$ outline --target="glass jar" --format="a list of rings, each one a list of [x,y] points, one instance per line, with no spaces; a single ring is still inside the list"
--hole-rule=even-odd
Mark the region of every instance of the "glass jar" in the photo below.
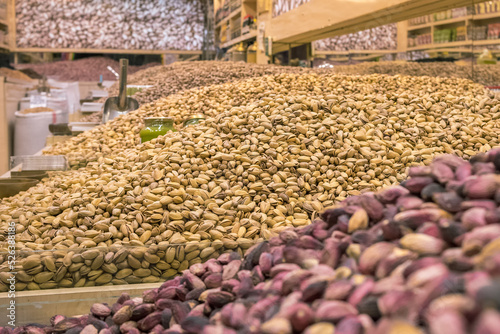
[[[165,135],[169,131],[178,132],[174,127],[174,122],[172,118],[166,117],[150,117],[144,119],[145,127],[140,131],[141,143],[149,141],[158,137],[158,136]]]
[[[187,119],[184,122],[184,127],[191,125],[193,125],[197,124],[202,120],[206,119],[206,117],[202,114],[196,114],[192,115]]]

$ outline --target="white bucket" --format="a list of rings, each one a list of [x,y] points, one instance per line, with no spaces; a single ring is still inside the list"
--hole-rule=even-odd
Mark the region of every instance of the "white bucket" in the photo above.
[[[14,155],[32,155],[38,152],[44,148],[46,143],[46,138],[50,135],[49,124],[64,122],[64,114],[59,109],[52,112],[44,112],[24,114],[20,112],[15,113],[14,150]]]

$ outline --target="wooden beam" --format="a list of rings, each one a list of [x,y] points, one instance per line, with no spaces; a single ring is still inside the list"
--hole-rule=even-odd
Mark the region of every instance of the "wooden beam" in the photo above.
[[[346,34],[387,24],[394,23],[423,15],[470,4],[470,0],[387,0],[383,1],[377,0],[311,0],[310,2],[284,14],[272,19],[269,34],[273,39],[273,45],[292,43],[306,43],[328,37]]]
[[[177,54],[194,55],[198,55],[202,54],[202,51],[178,50],[144,50],[122,49],[79,49],[57,48],[15,48],[10,50],[11,52],[32,53],[44,52],[57,53],[69,52],[72,53],[92,53],[115,54],[156,54],[160,55],[163,54]]]
[[[132,298],[137,297],[141,297],[143,292],[147,290],[160,287],[162,283],[151,283],[149,284],[136,284],[93,287],[24,291],[16,292],[15,300],[16,308],[16,324],[18,326],[29,323],[34,323],[49,324],[50,318],[55,315],[60,314],[67,316],[75,316],[88,314],[92,305],[97,302],[107,303],[111,306],[123,292],[127,292]],[[0,293],[0,309],[6,310],[11,300],[6,293]],[[4,316],[0,321],[0,326],[4,325],[8,318]]]

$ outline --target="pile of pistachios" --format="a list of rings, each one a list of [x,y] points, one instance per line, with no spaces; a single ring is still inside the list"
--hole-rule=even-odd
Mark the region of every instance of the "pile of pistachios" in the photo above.
[[[338,205],[323,211],[314,223],[306,227],[284,230],[278,236],[252,246],[243,257],[237,253],[223,254],[202,264],[195,264],[183,271],[182,275],[166,282],[155,289],[144,292],[141,298],[131,298],[125,293],[112,305],[97,303],[91,306],[89,314],[74,319],[59,315],[52,317],[50,326],[31,325],[21,329],[31,333],[64,332],[107,333],[261,333],[265,334],[404,333],[497,333],[500,320],[500,282],[500,148],[474,156],[469,162],[454,155],[440,155],[429,165],[410,168],[410,177],[399,185],[349,198]],[[5,328],[2,333],[14,332]]]

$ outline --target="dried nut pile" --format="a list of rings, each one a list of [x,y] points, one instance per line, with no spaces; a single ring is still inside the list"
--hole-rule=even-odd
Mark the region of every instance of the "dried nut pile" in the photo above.
[[[48,48],[70,48],[159,50],[192,50],[197,51],[202,50],[204,22],[204,2],[196,0],[170,0],[166,1],[148,0],[135,1],[131,0],[111,0],[97,1],[77,0],[67,1],[19,0],[15,2],[16,34],[16,46],[23,48],[37,47]]]
[[[364,75],[377,74],[398,75],[423,76],[455,78],[468,79],[480,84],[487,86],[496,86],[500,85],[500,65],[491,65],[487,66],[477,65],[461,65],[445,62],[425,63],[390,61],[385,62],[378,62],[364,63],[353,65],[343,65],[335,66],[335,73],[353,75]]]
[[[242,254],[254,243],[269,239],[287,228],[308,225],[316,213],[346,197],[400,182],[406,179],[406,167],[430,163],[434,155],[452,152],[466,158],[499,145],[499,101],[481,93],[483,89],[467,81],[378,76],[356,77],[284,74],[239,82],[238,89],[231,85],[213,86],[176,95],[148,106],[150,115],[175,110],[177,117],[188,110],[186,100],[206,112],[202,103],[220,114],[201,123],[137,146],[133,135],[141,126],[138,112],[128,114],[84,135],[87,144],[104,154],[80,170],[57,174],[25,192],[0,202],[0,242],[5,245],[8,223],[14,220],[17,230],[17,248],[23,251],[17,267],[23,278],[18,280],[18,290],[43,288],[148,282],[168,278],[194,264],[234,249]],[[252,99],[252,103],[243,105],[243,101]],[[4,257],[2,270],[7,269]],[[422,91],[411,92],[416,86]],[[233,103],[239,107],[228,108]]]
[[[273,17],[275,17],[281,15],[294,9],[304,4],[309,2],[311,0],[273,0],[272,4],[273,8]]]
[[[320,40],[314,42],[315,49],[321,51],[345,51],[368,50],[393,50],[397,49],[397,24],[389,24],[353,33]]]
[[[276,334],[390,333],[473,334],[498,333],[500,318],[500,285],[498,279],[500,272],[500,148],[472,158],[470,163],[452,155],[440,155],[431,165],[411,168],[409,179],[399,185],[377,192],[351,197],[336,207],[326,210],[314,224],[298,229],[288,229],[268,241],[252,246],[243,258],[237,253],[224,254],[203,264],[192,265],[179,276],[162,284],[159,288],[146,291],[141,298],[131,298],[125,293],[112,305],[96,303],[90,308],[90,314],[77,318],[67,318],[58,314],[51,319],[51,325],[43,328],[24,327],[32,333],[60,332],[64,331],[107,334],[116,333],[251,333]]]
[[[173,117],[178,128],[189,115],[200,112],[211,118],[234,107],[242,107],[263,99],[275,101],[280,110],[288,108],[289,103],[275,97],[281,95],[291,97],[308,98],[334,111],[333,129],[336,140],[341,140],[346,136],[353,136],[352,129],[362,127],[369,122],[373,130],[366,138],[370,141],[377,128],[376,137],[382,140],[410,140],[412,149],[426,149],[423,154],[446,152],[456,149],[461,154],[467,149],[481,146],[487,143],[498,143],[497,135],[490,136],[490,128],[497,125],[498,99],[482,87],[466,80],[454,79],[403,77],[391,77],[382,75],[360,76],[337,76],[326,74],[282,74],[247,79],[221,85],[216,85],[188,90],[142,106],[137,110],[77,136],[66,142],[54,144],[45,154],[67,155],[73,167],[83,166],[111,153],[134,147],[140,143],[139,133],[144,125],[142,119],[146,117]],[[383,144],[372,144],[371,150],[382,153]],[[350,141],[345,143],[354,150],[351,155],[360,149]],[[469,136],[484,137],[479,142],[469,141]],[[311,109],[296,102],[297,107]],[[420,143],[415,141],[417,136],[422,136]],[[448,144],[443,152],[442,141]],[[358,124],[354,124],[353,117],[357,117]],[[238,121],[238,127],[246,125]]]
[[[165,66],[158,66],[142,70],[130,76],[128,80],[128,84],[133,85],[152,85],[155,86],[132,95],[141,104],[146,104],[179,92],[190,89],[206,86],[231,82],[241,79],[284,73],[306,73],[312,71],[300,68],[291,67],[249,64],[242,62],[227,62],[198,61],[194,62],[180,62]],[[101,121],[102,117],[102,113],[97,113],[94,115],[90,115],[82,119],[82,121]],[[118,85],[116,84],[109,89],[109,96],[118,96]]]
[[[65,81],[99,81],[101,75],[103,76],[103,80],[116,80],[116,76],[107,69],[108,66],[112,67],[115,71],[119,72],[119,62],[105,57],[91,57],[70,61],[60,61],[48,63],[30,64],[19,64],[14,66],[19,69],[30,69],[41,75],[51,79]],[[128,73],[136,73],[152,66],[158,65],[156,62],[141,66],[128,66]],[[85,99],[85,96],[80,97]]]

